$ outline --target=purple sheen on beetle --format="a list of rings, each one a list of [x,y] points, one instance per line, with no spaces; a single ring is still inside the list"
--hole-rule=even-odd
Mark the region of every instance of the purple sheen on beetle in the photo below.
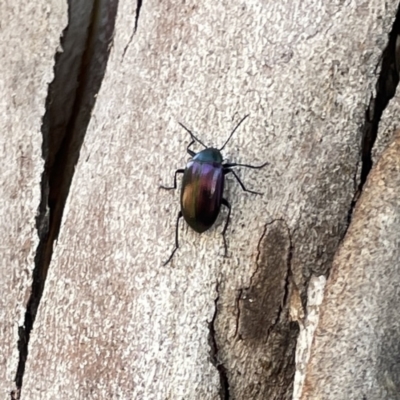
[[[183,176],[181,196],[181,209],[185,220],[192,229],[199,233],[204,232],[212,226],[217,218],[220,210],[221,202],[224,186],[224,174],[222,165],[218,162],[202,162],[194,159],[188,163]]]

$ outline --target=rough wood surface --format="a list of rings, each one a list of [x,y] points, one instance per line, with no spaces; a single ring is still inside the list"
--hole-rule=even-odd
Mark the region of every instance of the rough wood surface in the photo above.
[[[0,230],[1,234],[0,256],[0,397],[4,399],[9,398],[11,391],[15,388],[14,383],[19,355],[17,345],[19,338],[18,331],[24,320],[26,303],[30,293],[35,252],[38,241],[35,219],[40,201],[40,182],[43,165],[41,155],[42,139],[40,131],[41,119],[44,113],[47,85],[53,78],[54,55],[59,45],[60,35],[66,23],[66,4],[59,2],[38,1],[33,3],[26,2],[24,7],[17,2],[0,2],[0,35],[1,39],[0,48],[0,160]]]
[[[346,399],[384,399],[391,400],[400,399],[400,370],[398,361],[400,337],[399,306],[400,268],[400,238],[399,233],[400,211],[399,199],[400,195],[400,135],[398,132],[395,139],[381,157],[371,173],[355,211],[353,220],[342,245],[334,260],[331,275],[326,287],[325,297],[321,307],[319,324],[315,338],[302,399],[339,399],[344,393]]]
[[[395,17],[397,3],[367,2],[266,2],[154,1],[142,2],[120,1],[110,58],[79,159],[30,342],[21,399],[99,399],[112,398],[153,399],[292,399],[295,369],[295,353],[299,332],[304,326],[309,280],[328,272],[338,246],[345,233],[358,182],[361,135],[366,109],[377,80],[380,59]],[[188,136],[177,121],[194,130],[205,143],[220,147],[238,120],[247,113],[251,115],[235,134],[223,153],[231,161],[259,164],[267,160],[271,164],[261,171],[237,170],[246,187],[264,192],[263,197],[244,193],[234,180],[229,180],[226,196],[232,204],[232,219],[228,231],[228,258],[223,258],[222,222],[226,215],[224,211],[213,229],[201,236],[180,225],[180,247],[170,265],[162,267],[173,248],[175,222],[180,195],[160,190],[158,185],[172,183],[174,170],[185,166]],[[34,237],[34,203],[23,221]],[[46,88],[48,67],[34,83]],[[8,375],[12,374],[14,354],[8,355]],[[9,291],[12,304],[26,305]],[[52,22],[59,33],[64,28],[63,22]],[[43,109],[33,117],[38,128]],[[5,340],[16,345],[16,338],[10,334]],[[38,150],[34,162],[41,162]],[[19,252],[23,245],[13,243]]]

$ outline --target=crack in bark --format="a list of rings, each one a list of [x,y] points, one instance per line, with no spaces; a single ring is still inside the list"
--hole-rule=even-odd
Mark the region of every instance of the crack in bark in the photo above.
[[[248,290],[252,287],[254,278],[259,270],[259,261],[261,254],[261,244],[266,234],[268,227],[275,223],[279,221],[283,222],[287,229],[290,243],[288,255],[286,276],[285,277],[285,281],[284,294],[283,301],[278,310],[277,316],[268,331],[268,336],[269,333],[277,324],[280,321],[282,312],[284,309],[288,299],[290,285],[291,265],[293,254],[293,248],[292,235],[289,227],[286,221],[282,218],[278,218],[271,221],[265,224],[263,232],[260,237],[257,247],[258,251],[256,259],[256,267],[250,278],[249,285],[238,290],[238,295],[235,302],[236,306],[236,324],[234,337],[238,337],[239,341],[242,339],[239,333],[239,328],[241,311],[240,306],[240,301],[243,300],[243,292]]]
[[[366,111],[366,120],[363,129],[361,149],[362,154],[361,157],[362,165],[359,189],[361,190],[373,165],[372,158],[372,149],[377,138],[379,125],[382,115],[390,100],[394,97],[399,80],[398,65],[396,65],[396,42],[400,32],[400,6],[399,8],[391,31],[389,34],[389,40],[387,45],[382,54],[381,69],[376,86],[376,98],[371,97],[370,103]]]
[[[290,289],[291,266],[292,262],[293,254],[293,249],[292,236],[289,227],[287,223],[284,219],[277,219],[283,222],[286,227],[288,233],[289,241],[289,249],[287,259],[287,266],[286,273],[284,281],[285,282],[284,287],[284,294],[282,300],[282,302],[279,307],[277,315],[274,321],[268,330],[267,337],[267,341],[271,330],[272,332],[281,320],[282,314],[286,308],[288,301]]]
[[[137,4],[135,18],[135,23],[134,28],[132,32],[128,42],[124,49],[122,57],[123,60],[124,58],[126,53],[133,39],[133,38],[137,31],[138,27],[139,20],[140,14],[141,9],[143,0],[137,0]]]
[[[398,46],[398,41],[400,33],[400,3],[389,37],[388,43],[382,54],[381,65],[381,69],[376,86],[376,96],[371,98],[365,114],[365,121],[361,131],[361,169],[359,182],[349,208],[347,222],[349,227],[352,218],[353,212],[368,176],[373,166],[372,155],[372,151],[377,138],[379,125],[383,113],[390,101],[394,97],[399,80],[399,62],[400,56]],[[355,174],[355,180],[357,180],[358,168]],[[346,230],[343,237],[345,236],[347,229]]]
[[[109,53],[109,42],[112,37],[118,4],[118,0],[109,0],[105,2],[94,0],[92,4],[87,3],[87,8],[82,11],[81,5],[70,0],[68,10],[68,23],[60,39],[63,52],[55,54],[54,71],[54,78],[48,89],[44,116],[41,129],[43,138],[42,155],[44,162],[44,169],[41,182],[41,196],[36,223],[39,241],[35,256],[31,293],[27,303],[24,321],[24,325],[18,328],[19,339],[17,344],[19,357],[15,379],[16,390],[11,392],[11,399],[20,399],[28,353],[29,341],[43,293],[52,256],[54,243],[57,239],[61,224],[65,204],[67,199],[75,168],[90,119],[92,110],[104,75]],[[79,50],[72,44],[78,37],[84,45]],[[71,69],[71,59],[77,62],[76,67]],[[77,28],[77,24],[83,26],[87,26],[86,30]],[[77,84],[75,88],[71,87],[76,80]]]
[[[141,9],[142,5],[142,0],[137,0],[137,8],[136,12],[135,21],[134,33],[136,33],[138,27],[138,23]]]
[[[266,224],[258,242],[257,248],[257,252],[256,261],[255,260],[256,267],[250,278],[249,285],[245,287],[240,288],[238,291],[238,296],[237,296],[235,301],[237,313],[236,314],[236,325],[235,330],[234,337],[237,337],[239,331],[240,315],[241,314],[240,309],[240,301],[242,300],[243,292],[244,290],[248,290],[251,286],[255,275],[257,274],[259,267],[259,260],[261,253],[261,243],[266,233],[267,229],[268,226],[272,224],[276,220],[272,220],[272,221]],[[238,339],[241,340],[241,338],[239,335]]]
[[[258,247],[259,254],[257,258],[257,272],[253,273],[250,285],[246,288],[242,288],[237,292],[238,296],[235,300],[236,328],[236,340],[241,341],[238,348],[241,355],[247,350],[247,355],[242,368],[237,371],[230,370],[246,392],[261,398],[286,398],[291,393],[295,366],[294,356],[298,332],[298,322],[293,322],[290,317],[291,297],[294,283],[292,270],[295,257],[294,234],[297,228],[292,229],[284,218],[277,218],[265,224]],[[249,367],[257,366],[262,372],[255,372],[257,376],[244,378],[242,370],[244,366]],[[231,391],[235,392],[232,385]]]
[[[240,301],[242,298],[243,293],[243,289],[242,288],[238,290],[238,294],[235,300],[236,316],[236,321],[234,337],[235,339],[238,335],[239,327],[241,311],[240,306]],[[238,339],[240,340],[242,339],[240,335],[239,335]]]
[[[286,227],[288,233],[289,241],[289,248],[287,258],[287,268],[286,272],[284,290],[284,294],[281,306],[278,313],[278,317],[277,322],[279,322],[283,310],[288,303],[290,290],[290,286],[292,270],[292,262],[294,250],[293,251],[294,247],[292,240],[292,235],[289,227],[287,223],[283,218],[282,220]]]
[[[257,248],[257,252],[256,261],[255,260],[256,267],[250,278],[249,285],[245,287],[240,288],[238,291],[238,295],[235,302],[236,306],[237,313],[236,314],[236,324],[234,337],[237,337],[239,331],[240,317],[241,312],[240,307],[240,301],[242,300],[243,292],[244,291],[249,289],[252,285],[252,284],[254,277],[258,271],[259,267],[259,260],[261,253],[261,243],[266,233],[267,229],[268,226],[272,224],[276,220],[272,220],[272,221],[266,224],[258,242]],[[240,335],[239,335],[238,339],[240,340],[242,339]]]
[[[218,354],[219,350],[216,337],[215,324],[216,319],[218,311],[218,303],[220,295],[219,292],[219,288],[220,282],[217,282],[216,287],[217,296],[214,301],[215,309],[213,317],[211,321],[208,325],[209,327],[209,334],[208,338],[210,349],[210,360],[217,370],[219,375],[220,381],[220,386],[219,395],[221,400],[230,400],[229,384],[226,367],[220,362],[218,358]]]

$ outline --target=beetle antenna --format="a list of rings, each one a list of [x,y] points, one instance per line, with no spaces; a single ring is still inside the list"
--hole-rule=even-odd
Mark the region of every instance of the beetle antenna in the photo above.
[[[229,141],[235,132],[242,123],[249,115],[250,114],[248,114],[244,116],[236,126],[233,130],[224,144],[219,150],[220,151],[224,150],[223,149]]]
[[[207,148],[207,146],[199,139],[186,127],[180,122],[178,122],[181,127],[182,127],[189,133],[193,140],[194,140],[201,144],[203,147]]]

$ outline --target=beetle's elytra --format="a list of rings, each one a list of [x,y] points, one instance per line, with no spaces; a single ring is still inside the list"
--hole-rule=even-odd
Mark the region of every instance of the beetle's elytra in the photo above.
[[[211,228],[216,220],[222,204],[228,208],[228,216],[222,232],[224,243],[225,257],[227,252],[227,247],[225,234],[230,220],[231,206],[229,202],[223,197],[225,175],[232,173],[244,191],[256,194],[262,194],[260,193],[246,189],[238,176],[232,168],[238,166],[256,169],[260,169],[269,164],[267,162],[259,166],[254,166],[246,164],[230,163],[223,163],[223,158],[221,152],[241,124],[249,115],[245,115],[239,122],[228,137],[223,146],[219,149],[208,147],[202,142],[187,128],[183,124],[179,123],[190,135],[192,140],[187,147],[187,152],[192,158],[187,164],[185,169],[179,169],[175,171],[174,178],[174,186],[170,187],[161,186],[161,188],[169,190],[177,188],[177,174],[183,174],[180,202],[181,208],[176,219],[175,247],[170,256],[164,264],[168,264],[179,247],[178,238],[179,221],[182,216],[191,228],[197,232],[201,233]],[[196,153],[189,148],[196,142],[200,144],[206,149]]]

